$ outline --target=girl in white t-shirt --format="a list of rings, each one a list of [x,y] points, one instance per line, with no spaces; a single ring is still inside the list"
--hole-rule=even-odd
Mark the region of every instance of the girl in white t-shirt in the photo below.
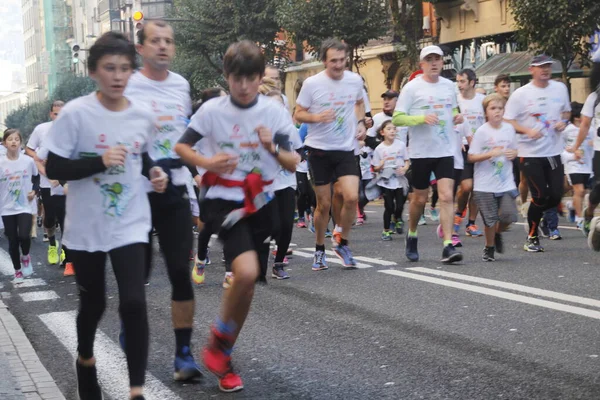
[[[514,180],[512,162],[517,156],[517,142],[516,133],[513,126],[503,121],[504,111],[506,100],[498,94],[493,94],[486,97],[483,102],[487,123],[478,128],[470,145],[468,156],[468,161],[474,164],[474,181],[473,194],[482,216],[485,227],[485,238],[486,242],[482,257],[484,261],[495,261],[494,252],[502,253],[504,249],[501,233],[505,231],[509,225],[517,220],[517,212],[515,199],[518,194]]]
[[[396,129],[391,121],[385,121],[380,128],[379,133],[383,138],[383,142],[376,147],[373,154],[372,164],[374,172],[378,173],[377,178],[377,185],[381,187],[384,200],[385,211],[383,217],[384,229],[382,233],[382,240],[387,241],[392,240],[390,225],[392,214],[396,219],[396,223],[395,227],[398,234],[402,234],[403,228],[402,215],[404,203],[408,192],[408,182],[405,176],[404,176],[409,167],[409,161],[406,149],[406,145],[401,141],[396,139]]]
[[[29,253],[31,244],[30,234],[32,225],[33,203],[36,193],[39,189],[39,175],[33,159],[19,151],[22,139],[19,131],[15,129],[6,129],[3,139],[8,152],[5,157],[0,157],[0,194],[1,214],[5,229],[5,234],[9,242],[9,253],[15,270],[14,283],[22,283],[24,277],[28,277],[34,274]]]

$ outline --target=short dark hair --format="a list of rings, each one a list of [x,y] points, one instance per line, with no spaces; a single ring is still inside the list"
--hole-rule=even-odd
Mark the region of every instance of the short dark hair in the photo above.
[[[145,31],[146,27],[150,25],[154,25],[162,28],[166,27],[170,27],[170,26],[166,21],[158,19],[159,20],[151,20],[147,22],[143,23],[141,29],[139,29],[136,35],[137,35],[138,43],[141,45],[143,45],[147,36]]]
[[[572,124],[575,118],[580,118],[581,116],[581,112],[583,108],[583,104],[578,102],[571,102],[571,114],[570,121]]]
[[[89,71],[94,72],[96,71],[98,62],[104,55],[120,55],[127,56],[130,61],[132,69],[136,69],[137,65],[136,58],[136,51],[134,45],[122,33],[111,31],[103,34],[90,48],[87,62]]]
[[[467,68],[460,70],[457,75],[465,75],[467,78],[469,82],[473,82],[476,83],[477,79],[477,77],[475,71],[471,69]]]
[[[200,94],[200,99],[192,105],[192,114],[195,114],[199,108],[203,105],[209,100],[221,96],[221,92],[225,92],[222,88],[218,87],[214,87],[203,90]]]
[[[511,83],[510,82],[510,78],[508,74],[501,74],[496,77],[494,82],[494,86],[498,86],[500,83],[505,82]]]
[[[264,54],[256,44],[248,40],[243,40],[232,44],[228,48],[223,59],[223,64],[224,74],[227,78],[230,75],[243,76],[250,77],[255,75],[264,76],[266,62]]]
[[[9,128],[4,131],[2,140],[3,140],[4,143],[8,138],[11,135],[15,133],[19,135],[20,141],[22,141],[22,136],[19,130],[18,129],[10,128]]]
[[[344,43],[339,40],[334,38],[330,38],[325,40],[322,44],[320,50],[320,55],[321,61],[326,61],[327,55],[328,50],[333,49],[339,51],[344,51],[347,55],[348,51],[348,46]]]
[[[51,104],[49,112],[53,112],[54,108],[58,107],[59,108],[63,107],[65,103],[61,100],[56,100],[51,103]]]

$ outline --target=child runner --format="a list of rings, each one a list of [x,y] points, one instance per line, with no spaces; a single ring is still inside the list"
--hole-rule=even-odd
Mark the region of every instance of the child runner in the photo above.
[[[13,283],[22,283],[24,278],[33,275],[33,269],[29,253],[31,242],[31,232],[33,211],[32,207],[34,198],[39,190],[39,175],[33,159],[25,154],[20,154],[22,138],[20,132],[15,129],[5,129],[3,138],[4,144],[7,149],[6,157],[0,157],[0,174],[1,212],[5,235],[9,242],[9,252],[15,272]]]
[[[390,225],[392,215],[394,215],[396,220],[395,229],[398,234],[403,234],[403,226],[402,215],[404,203],[408,192],[408,181],[404,175],[409,167],[409,162],[406,150],[406,145],[401,141],[396,139],[396,128],[390,119],[383,123],[380,128],[378,133],[383,137],[383,142],[374,150],[372,162],[373,170],[378,173],[377,180],[377,185],[382,188],[385,209],[383,217],[384,229],[382,233],[382,240],[387,241],[392,240]]]
[[[149,138],[155,128],[153,114],[146,109],[131,102],[122,94],[136,65],[136,50],[122,33],[108,32],[99,38],[89,50],[88,67],[90,75],[98,84],[98,91],[71,101],[65,106],[44,140],[43,147],[49,151],[46,167],[48,179],[69,181],[66,203],[66,222],[63,242],[68,246],[79,290],[80,306],[77,319],[78,356],[75,364],[79,399],[94,400],[103,398],[97,379],[94,352],[94,341],[97,327],[106,305],[105,263],[109,255],[119,290],[119,311],[126,337],[125,346],[129,375],[131,399],[141,400],[148,357],[148,323],[145,294],[146,250],[151,223],[150,208],[146,190],[146,177],[152,177],[151,183],[155,191],[163,192],[169,179],[162,169],[154,167],[146,151]]]
[[[582,229],[584,219],[583,216],[583,202],[586,190],[589,189],[590,176],[592,175],[592,161],[594,153],[593,146],[593,141],[595,136],[594,129],[590,128],[588,137],[579,148],[582,150],[582,157],[576,161],[573,151],[573,146],[577,139],[579,133],[581,122],[581,111],[583,107],[582,103],[572,102],[570,107],[572,108],[570,122],[563,132],[566,144],[565,152],[562,153],[568,184],[573,188],[573,207],[575,210],[575,221],[579,229]]]
[[[496,261],[494,252],[503,253],[504,249],[501,233],[505,231],[510,224],[517,221],[517,211],[515,199],[518,194],[513,175],[512,161],[517,157],[517,141],[515,129],[510,124],[503,121],[504,109],[506,101],[500,94],[491,94],[484,99],[483,105],[487,123],[478,128],[471,142],[468,155],[469,162],[474,163],[474,197],[483,219],[485,228],[485,246],[482,257],[483,261]]]
[[[361,182],[359,196],[358,212],[356,225],[360,226],[364,224],[366,220],[366,215],[364,211],[365,206],[369,201],[365,193],[365,189],[368,183],[373,179],[372,166],[371,164],[373,155],[373,149],[366,145],[365,141],[359,141],[360,148],[359,161],[361,172]]]
[[[270,239],[273,232],[273,208],[271,202],[273,195],[270,186],[278,170],[278,164],[293,172],[300,157],[284,148],[289,145],[289,138],[295,129],[286,110],[274,101],[257,93],[265,70],[265,57],[257,45],[249,41],[242,41],[230,45],[223,59],[224,71],[231,92],[229,96],[217,98],[202,106],[192,118],[191,123],[175,149],[184,161],[207,169],[203,177],[203,184],[207,190],[201,205],[207,218],[206,224],[216,224],[221,227],[219,234],[223,244],[226,261],[231,263],[235,278],[227,295],[223,297],[220,315],[211,328],[211,336],[202,356],[207,369],[219,377],[219,386],[222,391],[229,392],[241,390],[243,386],[241,378],[232,369],[231,352],[248,314],[254,293],[254,286],[262,268],[267,269]],[[204,157],[194,151],[192,146],[204,138],[211,157]]]

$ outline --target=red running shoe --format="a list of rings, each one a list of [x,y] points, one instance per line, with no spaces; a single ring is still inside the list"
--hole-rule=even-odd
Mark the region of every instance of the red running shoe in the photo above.
[[[205,367],[219,378],[219,388],[224,392],[235,392],[243,389],[243,383],[239,375],[234,372],[231,362],[231,357],[225,353],[227,350],[232,348],[232,341],[230,337],[217,331],[214,327],[211,327],[211,337],[208,345],[203,350],[203,360]]]

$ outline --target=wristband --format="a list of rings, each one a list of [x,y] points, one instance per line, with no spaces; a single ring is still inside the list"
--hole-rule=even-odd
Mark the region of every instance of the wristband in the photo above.
[[[273,152],[270,153],[275,157],[279,157],[278,156],[280,152],[280,148],[279,144],[276,144],[275,149]]]

